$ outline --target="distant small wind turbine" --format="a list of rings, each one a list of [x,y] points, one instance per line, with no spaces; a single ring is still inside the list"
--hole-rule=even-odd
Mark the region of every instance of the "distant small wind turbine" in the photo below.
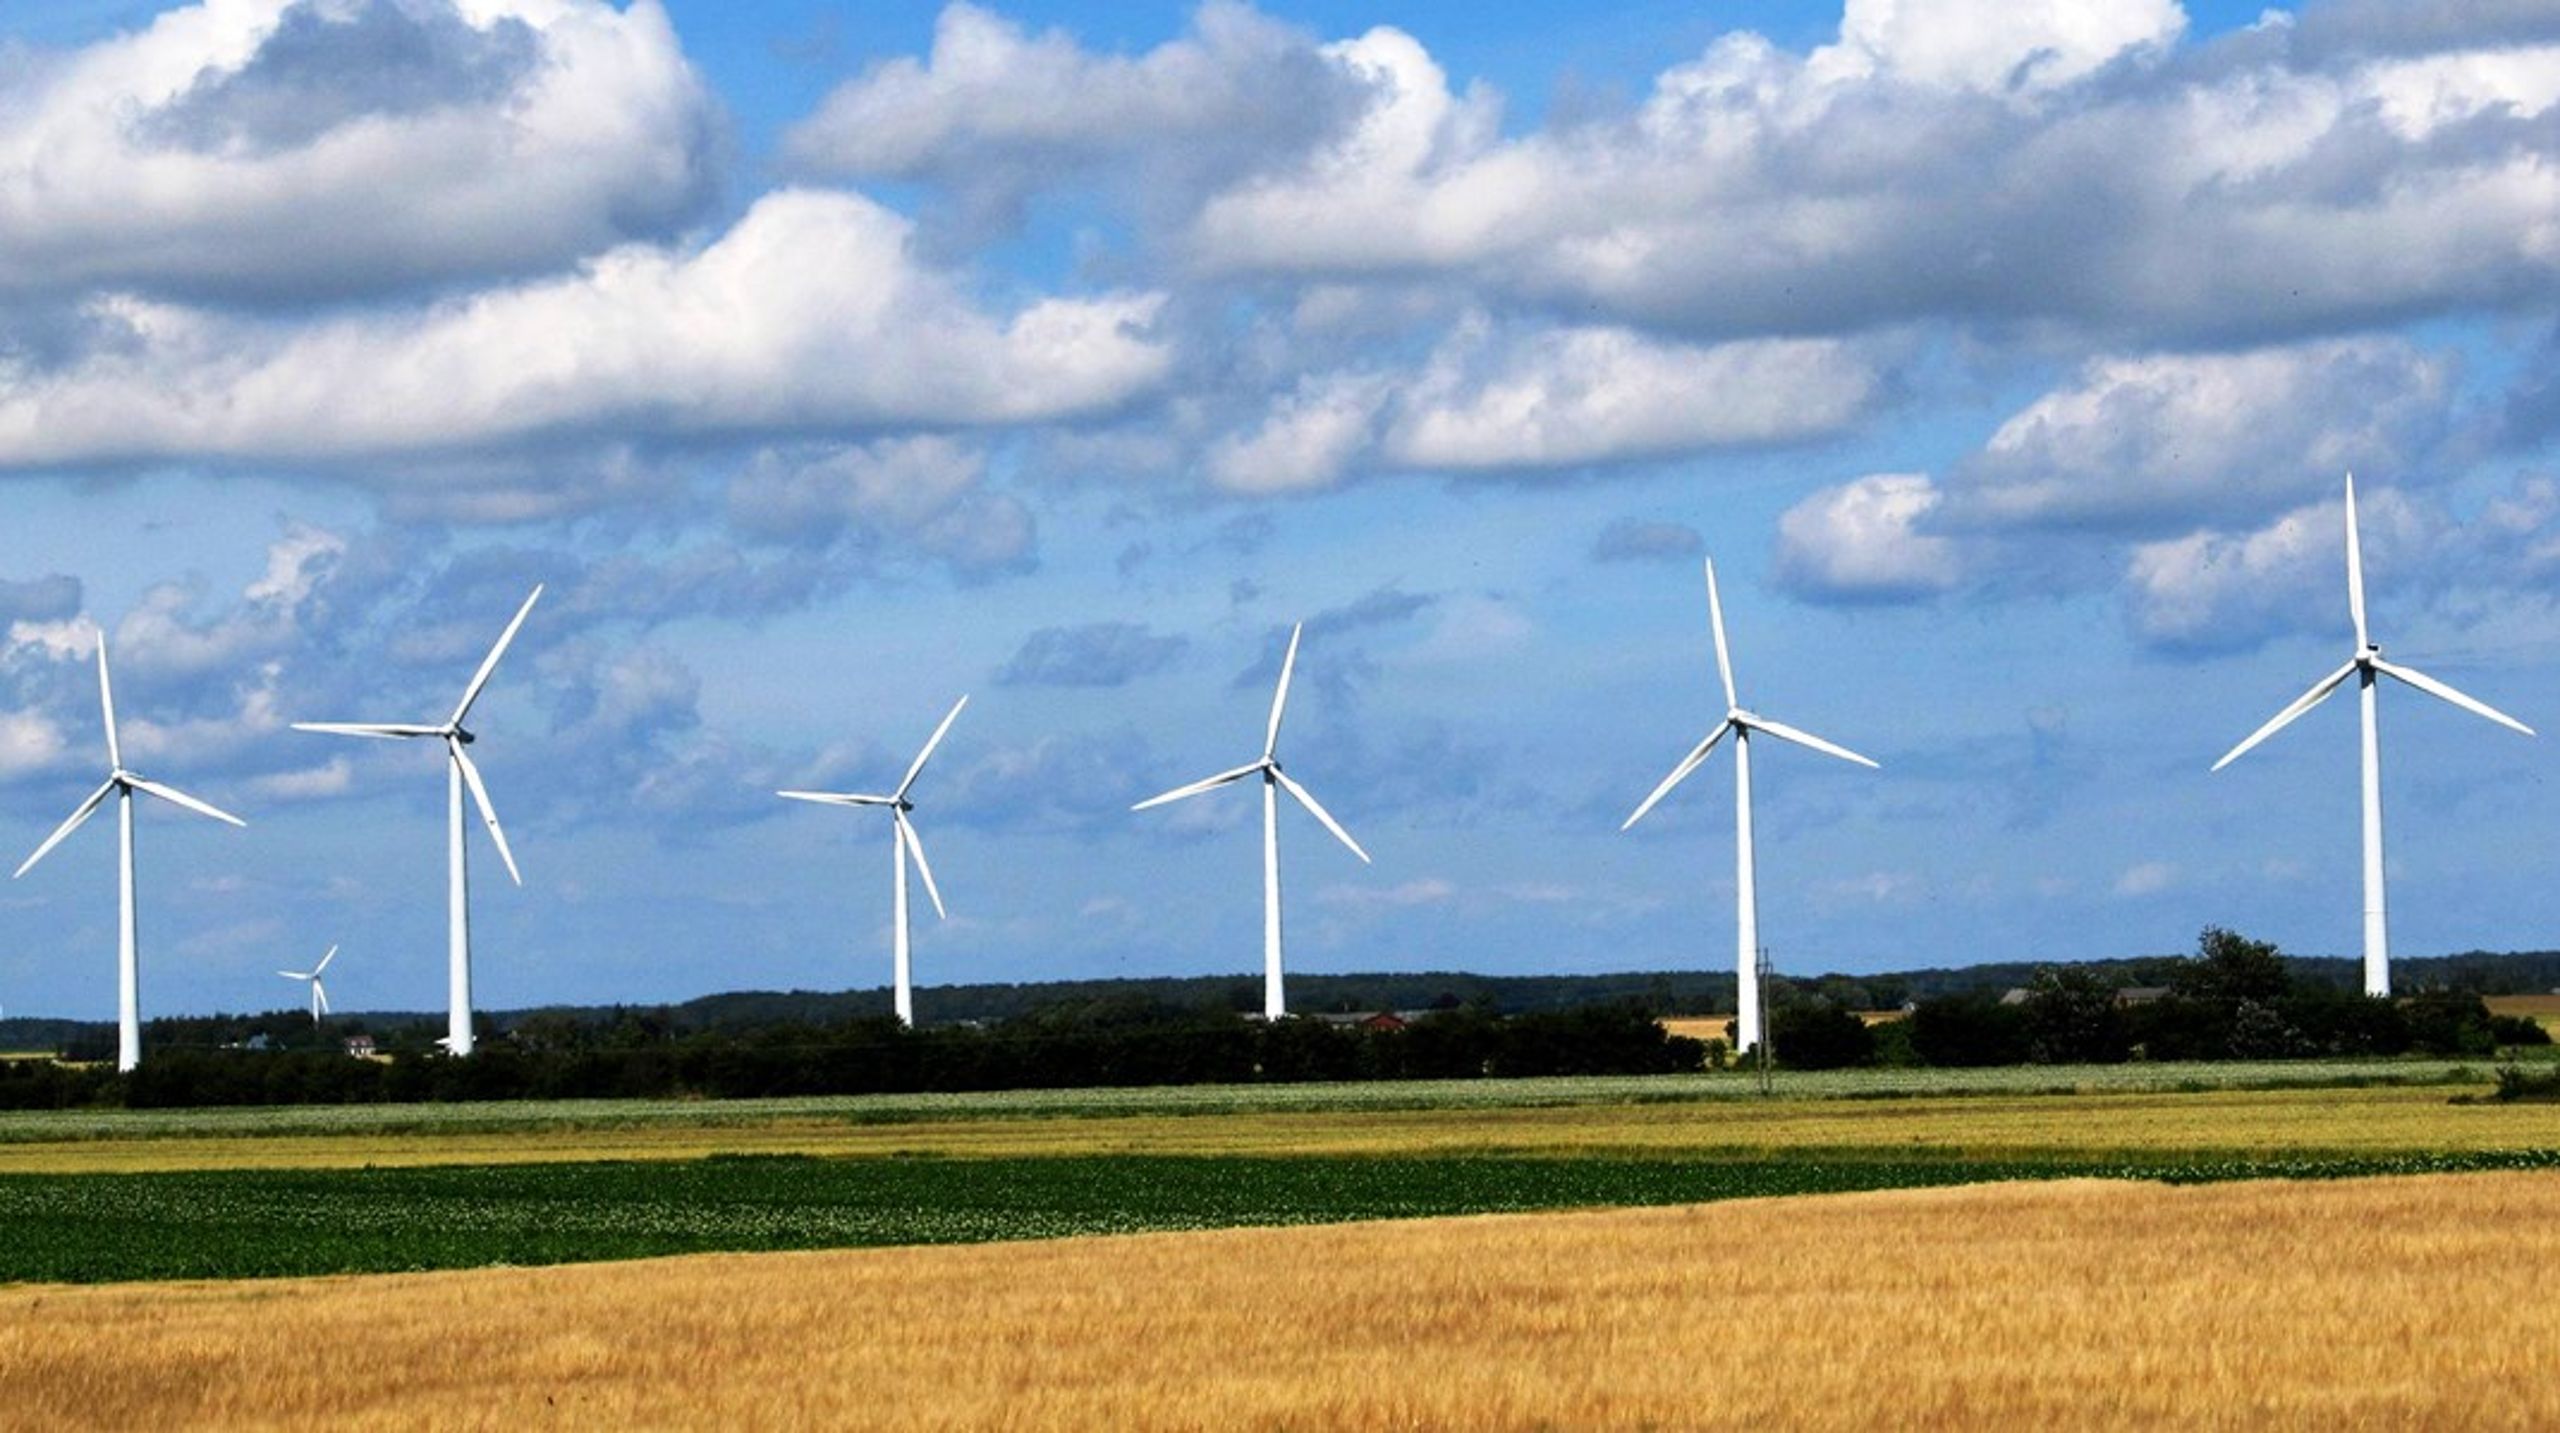
[[[285,978],[309,983],[313,1018],[316,1025],[329,1011],[329,1005],[321,976],[340,948],[333,944],[311,971],[303,972],[279,970],[278,974]]]
[[[1728,731],[1735,738],[1735,787],[1738,1009],[1736,1038],[1739,1049],[1748,1050],[1761,1043],[1763,1028],[1757,979],[1758,943],[1750,741],[1755,731],[1874,769],[1878,762],[1802,730],[1746,710],[1739,705],[1730,660],[1712,559],[1705,566],[1716,661],[1729,709],[1723,720],[1680,762],[1622,824],[1622,831],[1631,827],[1703,763]]]
[[[464,793],[466,787],[512,879],[521,887],[522,880],[480,774],[465,749],[477,739],[462,725],[545,588],[536,585],[472,678],[451,717],[441,725],[308,722],[292,723],[296,730],[380,739],[436,738],[442,741],[448,754],[449,976],[449,1032],[442,1042],[455,1056],[469,1056],[473,1049],[467,860],[464,836]]]
[[[2358,679],[2361,708],[2361,778],[2362,788],[2364,984],[2367,996],[2385,997],[2390,993],[2378,739],[2377,674],[2386,675],[2474,714],[2529,736],[2536,734],[2523,723],[2415,669],[2385,661],[2368,631],[2354,486],[2351,472],[2345,484],[2346,558],[2349,606],[2358,646],[2347,663],[2317,683],[2213,764],[2216,772],[2326,699],[2352,675]]]
[[[139,991],[133,793],[138,790],[237,827],[246,825],[241,819],[181,791],[128,770],[122,762],[105,637],[101,631],[97,651],[102,709],[110,769],[107,778],[14,873],[21,878],[58,844],[90,818],[111,793],[118,798],[119,830],[119,1071],[131,1071],[140,1063]]]
[[[1276,1021],[1286,1014],[1283,980],[1281,905],[1278,844],[1277,792],[1284,789],[1365,864],[1371,858],[1305,787],[1284,772],[1276,755],[1276,744],[1303,629],[1302,623],[1294,627],[1268,717],[1265,748],[1259,760],[1175,789],[1136,804],[1131,810],[1141,810],[1189,798],[1257,774],[1262,778],[1265,1018]]]
[[[893,823],[894,899],[893,926],[894,1010],[901,1025],[913,1027],[908,869],[910,853],[939,918],[948,918],[918,834],[908,814],[916,808],[908,796],[925,766],[969,700],[962,695],[916,756],[894,792],[887,795],[786,790],[776,793],[784,798],[838,806],[889,808]]]

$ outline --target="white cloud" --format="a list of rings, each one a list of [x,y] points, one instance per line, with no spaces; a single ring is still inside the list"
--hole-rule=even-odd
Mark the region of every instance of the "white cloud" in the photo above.
[[[1842,600],[1912,598],[1946,591],[1956,586],[1964,574],[1955,542],[1921,530],[1921,525],[1942,502],[1942,494],[1926,474],[1874,474],[1816,492],[1789,509],[1779,520],[1777,579],[1795,592]]]
[[[1009,206],[1027,189],[1115,163],[1135,166],[1149,203],[1178,202],[1208,182],[1228,180],[1276,155],[1295,154],[1355,111],[1353,79],[1323,59],[1310,38],[1241,4],[1212,0],[1193,13],[1191,31],[1137,57],[1091,53],[1059,30],[1034,35],[999,15],[969,3],[950,4],[938,16],[930,55],[882,62],[828,94],[814,114],[789,130],[784,145],[796,163],[812,171],[862,177],[935,178],[982,206]]]
[[[353,765],[347,757],[339,756],[320,765],[279,772],[256,778],[247,783],[251,792],[264,801],[285,802],[316,800],[343,795],[352,788]]]
[[[2399,340],[2355,338],[2229,353],[2159,354],[2094,359],[2072,385],[2049,393],[2003,423],[1950,487],[1950,506],[1959,521],[2001,528],[2148,521],[2206,511],[2250,513],[2335,483],[2346,470],[2398,468],[2444,429],[2452,388],[2452,364]]]
[[[255,298],[367,292],[450,277],[546,269],[630,236],[672,228],[710,197],[713,109],[656,0],[619,7],[593,0],[213,0],[164,12],[142,29],[0,74],[0,289],[75,286]]]
[[[2165,48],[2183,33],[2187,18],[2174,0],[1848,0],[1832,62],[1884,71],[1925,84],[1986,91],[2048,91],[2080,79],[2127,52]]]
[[[1872,368],[1848,345],[1828,340],[1764,340],[1703,347],[1660,342],[1624,329],[1576,328],[1548,331],[1487,353],[1464,332],[1443,347],[1403,398],[1385,449],[1392,462],[1419,468],[1469,470],[1569,466],[1738,445],[1798,440],[1838,430],[1861,412],[1875,388]]]
[[[1849,7],[1839,43],[1795,56],[1748,32],[1724,36],[1695,61],[1666,70],[1634,115],[1509,135],[1490,91],[1460,91],[1413,38],[1383,29],[1325,51],[1365,83],[1367,112],[1292,167],[1250,173],[1200,204],[1184,252],[1212,272],[1327,279],[1435,274],[1470,286],[1480,300],[1575,306],[1637,325],[1721,336],[1853,331],[1921,317],[1987,324],[2045,320],[2151,343],[2262,341],[2426,312],[2535,309],[2560,270],[2560,171],[2548,119],[2560,97],[2560,51],[2440,34],[2431,53],[2377,58],[2336,42],[2296,50],[2285,26],[2159,64],[2185,23],[2169,0],[2089,5],[1863,0]]]
[[[2177,882],[2180,873],[2177,866],[2169,862],[2153,861],[2138,863],[2124,870],[2113,885],[2114,893],[2120,897],[2133,898],[2157,894],[2168,889]]]
[[[1210,478],[1222,488],[1245,493],[1280,493],[1329,487],[1340,480],[1356,460],[1373,448],[1379,412],[1393,391],[1388,380],[1365,374],[1314,375],[1300,381],[1293,392],[1276,399],[1260,426],[1248,433],[1231,435],[1214,443],[1204,458]]]
[[[2131,619],[2144,640],[2167,646],[2217,647],[2247,645],[2284,626],[2329,627],[2347,644],[2343,496],[2287,511],[2261,527],[2236,532],[2208,529],[2134,547],[2125,568]],[[2359,494],[2359,523],[2368,576],[2368,596],[2385,585],[2375,579],[2430,551],[2449,546],[2449,526],[2394,491],[2365,486]]]
[[[1569,468],[1726,447],[1802,440],[1839,430],[1862,413],[1877,386],[1872,364],[1849,344],[1828,340],[1767,340],[1708,346],[1668,343],[1618,328],[1566,328],[1505,335],[1481,317],[1459,324],[1415,371],[1393,375],[1364,371],[1311,375],[1274,403],[1258,427],[1212,444],[1206,459],[1211,480],[1236,492],[1282,492],[1325,488],[1364,467],[1466,473]]]
[[[440,450],[600,429],[685,434],[792,428],[1030,422],[1109,407],[1155,385],[1166,373],[1167,351],[1143,333],[1161,300],[1141,293],[1038,301],[1005,319],[978,310],[952,277],[920,266],[909,251],[906,220],[853,195],[786,190],[760,199],[725,236],[697,252],[628,245],[593,261],[574,277],[516,285],[406,313],[353,315],[280,331],[205,311],[126,299],[101,304],[131,335],[60,372],[0,371],[0,465],[196,456],[330,458]]]

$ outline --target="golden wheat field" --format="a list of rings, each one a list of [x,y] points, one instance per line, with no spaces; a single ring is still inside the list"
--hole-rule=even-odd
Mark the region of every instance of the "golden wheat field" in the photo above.
[[[1397,1223],[249,1283],[0,1290],[0,1380],[13,1426],[866,1428],[1277,1429],[2297,1427],[2560,1427],[2560,1290],[2560,1178],[2534,1173],[2179,1187],[2088,1181]]]

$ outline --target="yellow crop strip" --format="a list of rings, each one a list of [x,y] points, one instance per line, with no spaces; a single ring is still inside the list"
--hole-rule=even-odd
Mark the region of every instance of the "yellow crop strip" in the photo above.
[[[1566,1157],[1854,1150],[1882,1153],[2385,1153],[2549,1148],[2560,1144],[2560,1124],[2548,1105],[2453,1104],[2446,1087],[1914,1098],[1887,1100],[1795,1099],[1474,1109],[924,1120],[883,1124],[798,1117],[729,1124],[709,1105],[704,1122],[490,1132],[192,1137],[183,1135],[0,1144],[0,1174],[699,1158],[713,1153],[976,1157],[1103,1154],[1305,1155],[1499,1153]]]

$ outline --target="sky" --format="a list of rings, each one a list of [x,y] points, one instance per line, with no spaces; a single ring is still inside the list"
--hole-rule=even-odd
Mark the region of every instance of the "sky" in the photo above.
[[[1250,785],[1135,815],[1133,801],[1252,758],[1291,626],[1307,630],[1281,756],[1376,858],[1364,866],[1293,809],[1281,827],[1292,970],[1535,973],[1730,966],[1733,772],[1719,757],[1629,834],[1623,817],[1721,714],[1700,564],[1717,562],[1744,704],[1877,758],[1879,772],[1764,742],[1755,765],[1762,934],[1777,969],[1802,973],[2178,951],[2218,923],[2315,955],[2359,942],[2355,712],[2333,701],[2220,774],[2212,760],[2349,654],[2340,487],[2356,472],[2376,635],[2392,655],[2546,728],[2560,712],[2560,3],[1931,0],[1560,7],[1419,0],[968,4],[547,0],[11,0],[0,27],[0,841],[30,852],[104,775],[93,650],[107,636],[130,765],[246,816],[239,831],[151,802],[139,814],[145,1014],[284,1007],[323,948],[339,1009],[436,1009],[443,993],[443,788],[434,748],[296,733],[294,720],[436,721],[529,589],[546,592],[473,719],[479,760],[526,877],[514,887],[474,832],[476,984],[483,1006],[676,1000],[729,988],[875,988],[888,978],[889,828],[873,814],[776,800],[775,789],[890,787],[953,700],[972,699],[914,795],[949,917],[917,924],[919,984],[1257,971],[1258,821]],[[2396,953],[2552,946],[2555,749],[2397,688],[2382,710]],[[99,821],[0,891],[0,1007],[103,1019],[113,1010],[115,843]]]

